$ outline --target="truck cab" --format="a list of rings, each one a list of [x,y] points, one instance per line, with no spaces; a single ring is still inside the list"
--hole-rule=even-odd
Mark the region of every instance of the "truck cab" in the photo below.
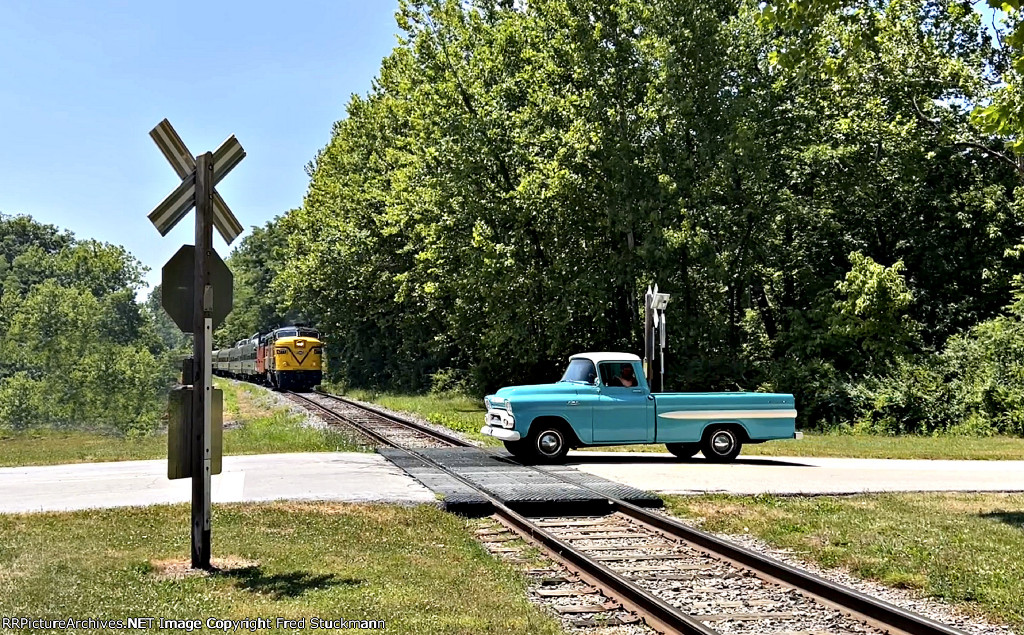
[[[546,462],[559,462],[570,448],[616,445],[662,443],[676,456],[688,458],[700,452],[710,461],[723,462],[735,459],[743,444],[800,437],[795,428],[796,413],[793,396],[789,394],[732,392],[708,393],[652,393],[643,372],[640,358],[629,353],[598,352],[572,355],[562,378],[554,384],[506,387],[485,398],[487,412],[481,433],[500,439],[511,454],[523,459]]]

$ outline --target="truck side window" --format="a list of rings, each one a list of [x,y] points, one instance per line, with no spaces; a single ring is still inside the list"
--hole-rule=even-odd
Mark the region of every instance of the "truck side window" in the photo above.
[[[628,362],[608,362],[599,364],[603,385],[610,387],[628,387],[632,388],[638,386],[638,384],[633,373],[632,364]]]
[[[613,388],[620,388],[625,387],[621,378],[623,371],[623,367],[630,365],[614,362],[599,365],[601,369],[601,382],[606,386]]]

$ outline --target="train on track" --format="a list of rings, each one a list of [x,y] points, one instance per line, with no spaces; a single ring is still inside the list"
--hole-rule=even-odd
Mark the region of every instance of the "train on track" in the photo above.
[[[220,376],[242,379],[265,384],[273,389],[298,391],[311,389],[322,381],[323,342],[317,329],[301,326],[287,326],[262,334],[258,333],[247,339],[239,340],[233,347],[214,350],[211,357],[213,373]]]

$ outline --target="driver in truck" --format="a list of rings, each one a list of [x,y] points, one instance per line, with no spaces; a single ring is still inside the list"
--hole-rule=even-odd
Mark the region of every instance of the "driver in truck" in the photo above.
[[[618,378],[621,386],[626,387],[633,387],[637,385],[637,381],[635,377],[632,365],[626,364],[623,365]]]

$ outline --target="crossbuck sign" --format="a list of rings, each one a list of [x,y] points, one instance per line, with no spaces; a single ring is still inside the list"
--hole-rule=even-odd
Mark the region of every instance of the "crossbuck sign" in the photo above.
[[[149,214],[149,218],[163,237],[196,205],[196,161],[166,118],[150,132],[150,136],[183,182]],[[213,174],[211,188],[217,185],[245,156],[245,150],[232,134],[213,154]],[[244,230],[220,195],[213,189],[213,223],[228,245]]]

